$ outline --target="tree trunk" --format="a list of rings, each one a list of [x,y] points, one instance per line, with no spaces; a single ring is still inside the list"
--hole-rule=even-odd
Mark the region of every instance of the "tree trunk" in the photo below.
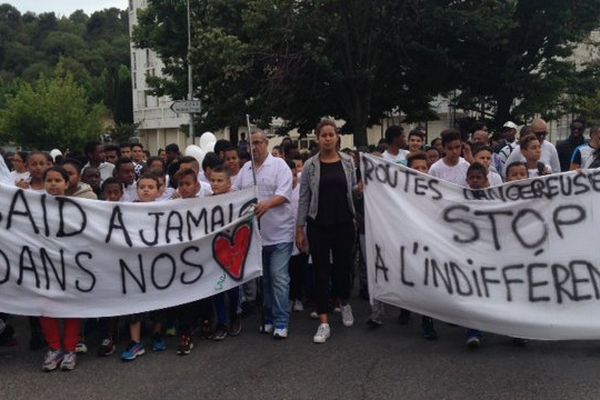
[[[233,124],[234,125],[229,127],[230,133],[230,139],[229,139],[231,143],[234,147],[237,147],[239,138],[239,124],[235,123]]]
[[[495,124],[500,128],[504,123],[512,119],[511,112],[511,107],[514,99],[510,96],[499,96],[497,99],[497,109],[495,117]]]
[[[367,118],[365,117],[363,118],[359,117],[357,118],[352,118],[352,126],[354,141],[354,147],[364,146],[369,146],[367,132]]]

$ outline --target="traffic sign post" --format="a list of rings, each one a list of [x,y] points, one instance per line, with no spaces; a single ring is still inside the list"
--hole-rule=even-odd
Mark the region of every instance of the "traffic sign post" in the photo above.
[[[173,112],[180,114],[189,113],[187,114],[200,113],[201,111],[201,101],[197,100],[183,100],[181,101],[174,101],[170,107]]]

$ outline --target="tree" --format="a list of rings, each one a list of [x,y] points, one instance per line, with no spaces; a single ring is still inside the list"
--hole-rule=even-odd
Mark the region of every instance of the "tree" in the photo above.
[[[102,131],[102,118],[106,112],[102,105],[89,105],[83,89],[75,84],[72,76],[68,74],[64,77],[45,78],[41,77],[34,85],[22,81],[14,95],[8,95],[6,99],[6,108],[0,111],[0,134],[4,139],[13,141],[17,144],[29,148],[48,150],[53,148],[70,149],[80,149],[84,143],[90,140],[98,139]]]
[[[193,46],[191,58],[194,68],[195,96],[203,100],[204,112],[199,123],[215,125],[227,121],[232,125],[242,123],[244,114],[250,113],[265,125],[275,116],[283,117],[293,126],[307,132],[325,115],[347,120],[346,129],[355,133],[355,144],[366,144],[366,128],[388,111],[399,109],[408,112],[423,112],[432,96],[445,87],[443,54],[418,42],[423,38],[424,16],[412,10],[422,2],[338,0],[303,2],[288,0],[206,0],[193,3]],[[185,9],[183,5],[166,0],[155,0],[141,13],[133,35],[138,47],[149,47],[157,52],[165,64],[165,77],[148,79],[156,95],[167,94],[177,99],[185,97],[187,76]]]
[[[471,0],[454,3],[440,20],[433,20],[444,30],[453,34],[439,36],[449,38],[452,42],[444,41],[445,45],[455,54],[453,68],[455,73],[461,76],[457,89],[460,93],[454,100],[456,107],[476,111],[494,119],[498,126],[508,120],[522,121],[538,113],[550,116],[560,112],[564,93],[569,92],[578,72],[571,57],[576,44],[582,42],[592,30],[600,26],[600,0],[584,0],[569,2],[556,0],[482,1]],[[442,23],[475,8],[481,11],[481,18],[473,19],[470,27],[459,23],[449,24]]]

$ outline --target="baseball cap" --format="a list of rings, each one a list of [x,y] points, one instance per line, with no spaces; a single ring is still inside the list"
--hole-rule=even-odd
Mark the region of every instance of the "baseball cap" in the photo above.
[[[507,121],[503,126],[503,128],[516,129],[518,129],[518,127],[515,123],[511,121]]]

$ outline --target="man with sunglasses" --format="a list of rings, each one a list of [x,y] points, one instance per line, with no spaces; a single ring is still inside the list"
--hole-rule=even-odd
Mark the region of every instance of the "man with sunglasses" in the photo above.
[[[550,166],[552,173],[556,173],[561,172],[561,167],[557,151],[554,145],[545,139],[546,139],[548,132],[547,122],[542,119],[538,118],[532,121],[531,126],[531,132],[536,135],[541,145],[541,156],[540,161],[545,164]],[[521,161],[526,161],[519,147],[517,147],[512,152],[505,163],[505,167],[502,172],[502,176],[506,176],[506,166],[510,165],[512,162]]]
[[[580,146],[585,144],[584,132],[586,128],[586,122],[581,119],[576,119],[571,122],[570,128],[571,132],[570,136],[566,139],[557,143],[556,147],[559,157],[561,169],[562,172],[569,170],[574,151]]]

